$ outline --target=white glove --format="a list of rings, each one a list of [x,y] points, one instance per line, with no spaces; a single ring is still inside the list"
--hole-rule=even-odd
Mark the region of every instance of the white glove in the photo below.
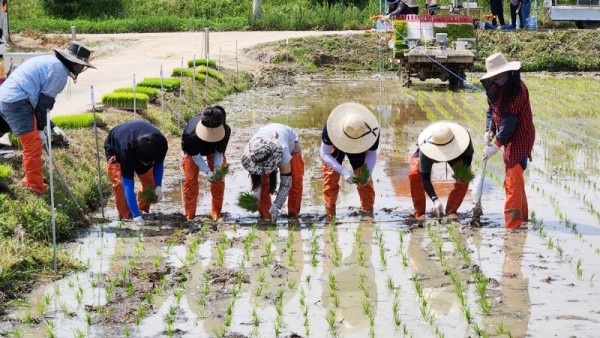
[[[499,151],[500,147],[499,147],[494,143],[492,143],[485,148],[483,155],[483,160],[485,161],[492,157],[494,155]]]
[[[163,198],[163,194],[161,186],[157,186],[155,189],[155,193],[157,197],[157,201],[159,201]]]
[[[145,223],[143,218],[141,217],[143,216],[138,216],[133,219],[133,220],[135,224],[139,226],[143,226]]]
[[[352,182],[352,176],[353,178],[354,174],[351,170],[344,168],[342,171],[341,175],[343,176],[346,182],[350,184],[354,184],[353,180]]]
[[[57,126],[56,126],[51,130],[53,130],[55,134],[62,138],[63,142],[68,143],[69,143],[69,140],[66,134],[62,129]]]
[[[48,143],[47,136],[44,129],[39,131],[39,136],[44,146],[47,147]]]
[[[279,213],[279,208],[274,204],[273,204],[270,209],[271,221],[272,222],[276,224]]]
[[[384,20],[386,20],[390,19],[390,15],[385,15],[381,18]]]
[[[492,130],[488,131],[486,131],[483,136],[483,140],[485,145],[489,145],[491,144],[493,140],[494,134]]]
[[[260,188],[252,191],[251,190],[252,197],[256,200],[258,201],[260,198],[261,193],[261,189]]]
[[[207,179],[209,182],[213,182],[214,178],[214,174],[215,175],[213,171],[209,170],[209,172],[205,175],[207,175]]]
[[[438,218],[440,218],[444,216],[444,208],[440,200],[438,199],[437,198],[434,202],[434,211],[436,214]]]

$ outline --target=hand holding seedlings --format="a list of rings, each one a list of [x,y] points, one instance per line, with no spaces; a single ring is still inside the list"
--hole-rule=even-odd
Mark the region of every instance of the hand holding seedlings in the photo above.
[[[353,184],[355,183],[353,179],[354,176],[352,171],[348,169],[344,168],[341,173],[344,178],[345,182],[349,184]]]
[[[212,173],[212,177],[209,175],[207,175],[208,180],[211,182],[215,182],[222,181],[225,176],[225,175],[229,174],[229,165],[227,164],[217,169],[213,172],[209,172]]]
[[[444,209],[443,205],[439,199],[436,199],[434,202],[434,213],[436,214],[437,218],[440,218],[444,216]]]
[[[367,165],[363,165],[358,173],[352,177],[352,182],[359,185],[360,186],[364,186],[369,181],[370,175]]]

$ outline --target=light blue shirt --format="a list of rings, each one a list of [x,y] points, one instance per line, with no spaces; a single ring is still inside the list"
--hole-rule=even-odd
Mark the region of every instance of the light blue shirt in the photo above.
[[[16,68],[0,87],[0,102],[10,103],[22,100],[28,100],[35,109],[37,105],[40,93],[50,97],[55,98],[66,86],[69,74],[68,68],[54,55],[44,55],[31,58]]]
[[[292,153],[295,147],[298,142],[298,137],[296,133],[293,129],[288,126],[282,124],[276,123],[269,123],[259,129],[253,137],[277,138],[282,145],[283,149],[282,159],[278,165],[280,167],[284,165],[289,164],[292,158]]]

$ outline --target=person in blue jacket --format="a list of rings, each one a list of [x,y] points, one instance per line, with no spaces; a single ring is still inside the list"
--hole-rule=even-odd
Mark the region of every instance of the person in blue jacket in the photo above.
[[[104,143],[105,153],[108,163],[108,175],[111,180],[117,208],[121,219],[133,219],[136,224],[144,226],[144,221],[139,211],[149,212],[151,202],[142,200],[140,195],[149,185],[154,188],[158,202],[162,197],[162,185],[164,161],[168,148],[167,140],[159,130],[148,122],[139,120],[124,123],[111,129]],[[134,175],[138,176],[142,186],[138,191],[138,201],[134,189]]]

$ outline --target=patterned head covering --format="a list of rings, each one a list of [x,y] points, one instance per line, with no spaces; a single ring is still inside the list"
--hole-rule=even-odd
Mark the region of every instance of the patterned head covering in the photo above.
[[[277,168],[282,159],[283,153],[283,146],[276,138],[255,137],[250,140],[244,151],[241,161],[244,168],[252,174],[261,175],[269,174]]]

